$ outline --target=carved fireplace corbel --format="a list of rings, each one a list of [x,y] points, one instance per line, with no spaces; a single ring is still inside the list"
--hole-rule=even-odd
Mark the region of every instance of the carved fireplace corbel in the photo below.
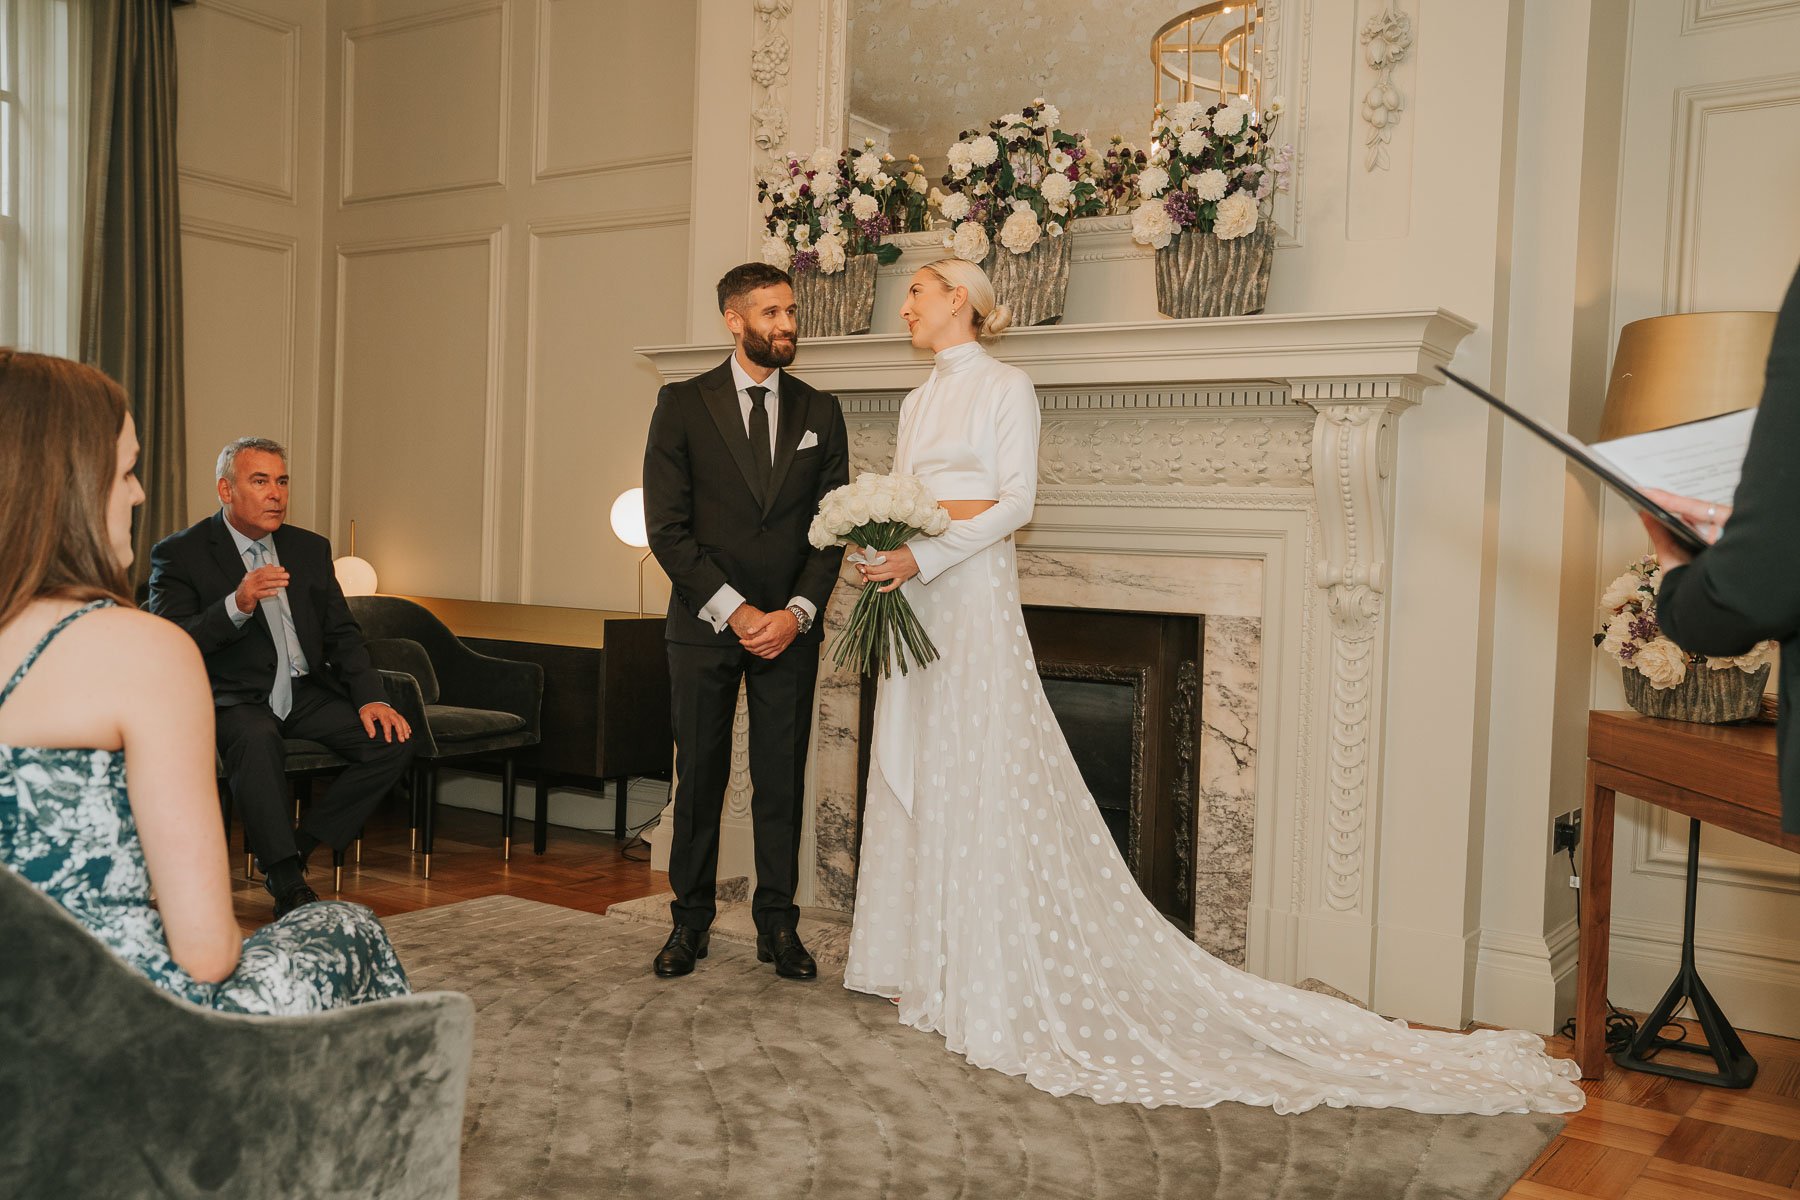
[[[1324,783],[1326,834],[1324,839],[1323,898],[1331,909],[1350,913],[1365,905],[1365,856],[1382,734],[1378,676],[1383,660],[1389,546],[1392,532],[1392,480],[1396,422],[1402,412],[1420,401],[1419,386],[1402,378],[1367,380],[1293,380],[1291,396],[1315,409],[1312,467],[1322,552],[1314,567],[1314,585],[1324,590],[1331,631],[1328,726],[1330,733]]]

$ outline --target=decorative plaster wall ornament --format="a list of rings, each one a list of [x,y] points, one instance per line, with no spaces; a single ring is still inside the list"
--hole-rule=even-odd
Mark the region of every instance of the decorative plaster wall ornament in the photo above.
[[[1360,35],[1366,61],[1376,74],[1376,81],[1366,93],[1361,106],[1361,117],[1370,128],[1366,140],[1365,170],[1370,171],[1389,168],[1388,144],[1405,106],[1405,98],[1392,81],[1395,68],[1408,57],[1414,43],[1411,16],[1390,7],[1384,7],[1383,11],[1366,22]]]
[[[756,40],[750,54],[750,73],[757,90],[752,111],[753,141],[771,158],[779,157],[789,129],[786,93],[792,50],[785,28],[792,11],[793,0],[752,0],[757,18]]]

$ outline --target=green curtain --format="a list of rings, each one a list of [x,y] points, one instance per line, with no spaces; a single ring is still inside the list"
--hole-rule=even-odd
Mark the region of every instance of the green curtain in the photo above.
[[[187,523],[179,193],[176,154],[176,60],[171,0],[93,0],[92,63],[81,339],[81,357],[118,380],[129,392],[142,449],[139,470],[147,495],[134,527],[135,577],[142,581],[148,570],[150,546]]]

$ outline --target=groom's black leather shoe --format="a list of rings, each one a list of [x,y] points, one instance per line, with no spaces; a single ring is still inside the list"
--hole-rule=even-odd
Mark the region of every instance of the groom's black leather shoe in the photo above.
[[[697,961],[707,956],[710,939],[709,930],[698,930],[678,923],[674,927],[668,939],[654,960],[654,972],[658,977],[669,978],[683,976],[693,972]]]
[[[782,929],[771,933],[759,934],[757,941],[758,961],[774,962],[778,976],[794,979],[814,979],[817,975],[816,962],[799,939],[794,929]]]

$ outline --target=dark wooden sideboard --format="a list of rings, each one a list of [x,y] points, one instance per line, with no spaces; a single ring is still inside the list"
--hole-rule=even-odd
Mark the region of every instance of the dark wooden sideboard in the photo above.
[[[456,636],[482,654],[541,664],[545,678],[540,745],[520,752],[518,767],[534,779],[537,799],[533,850],[543,854],[547,841],[547,795],[553,785],[577,785],[603,790],[609,781],[616,787],[615,833],[623,839],[626,832],[626,788],[629,777],[669,777],[673,763],[669,682],[663,617],[621,612],[416,596],[407,596],[436,615]]]

